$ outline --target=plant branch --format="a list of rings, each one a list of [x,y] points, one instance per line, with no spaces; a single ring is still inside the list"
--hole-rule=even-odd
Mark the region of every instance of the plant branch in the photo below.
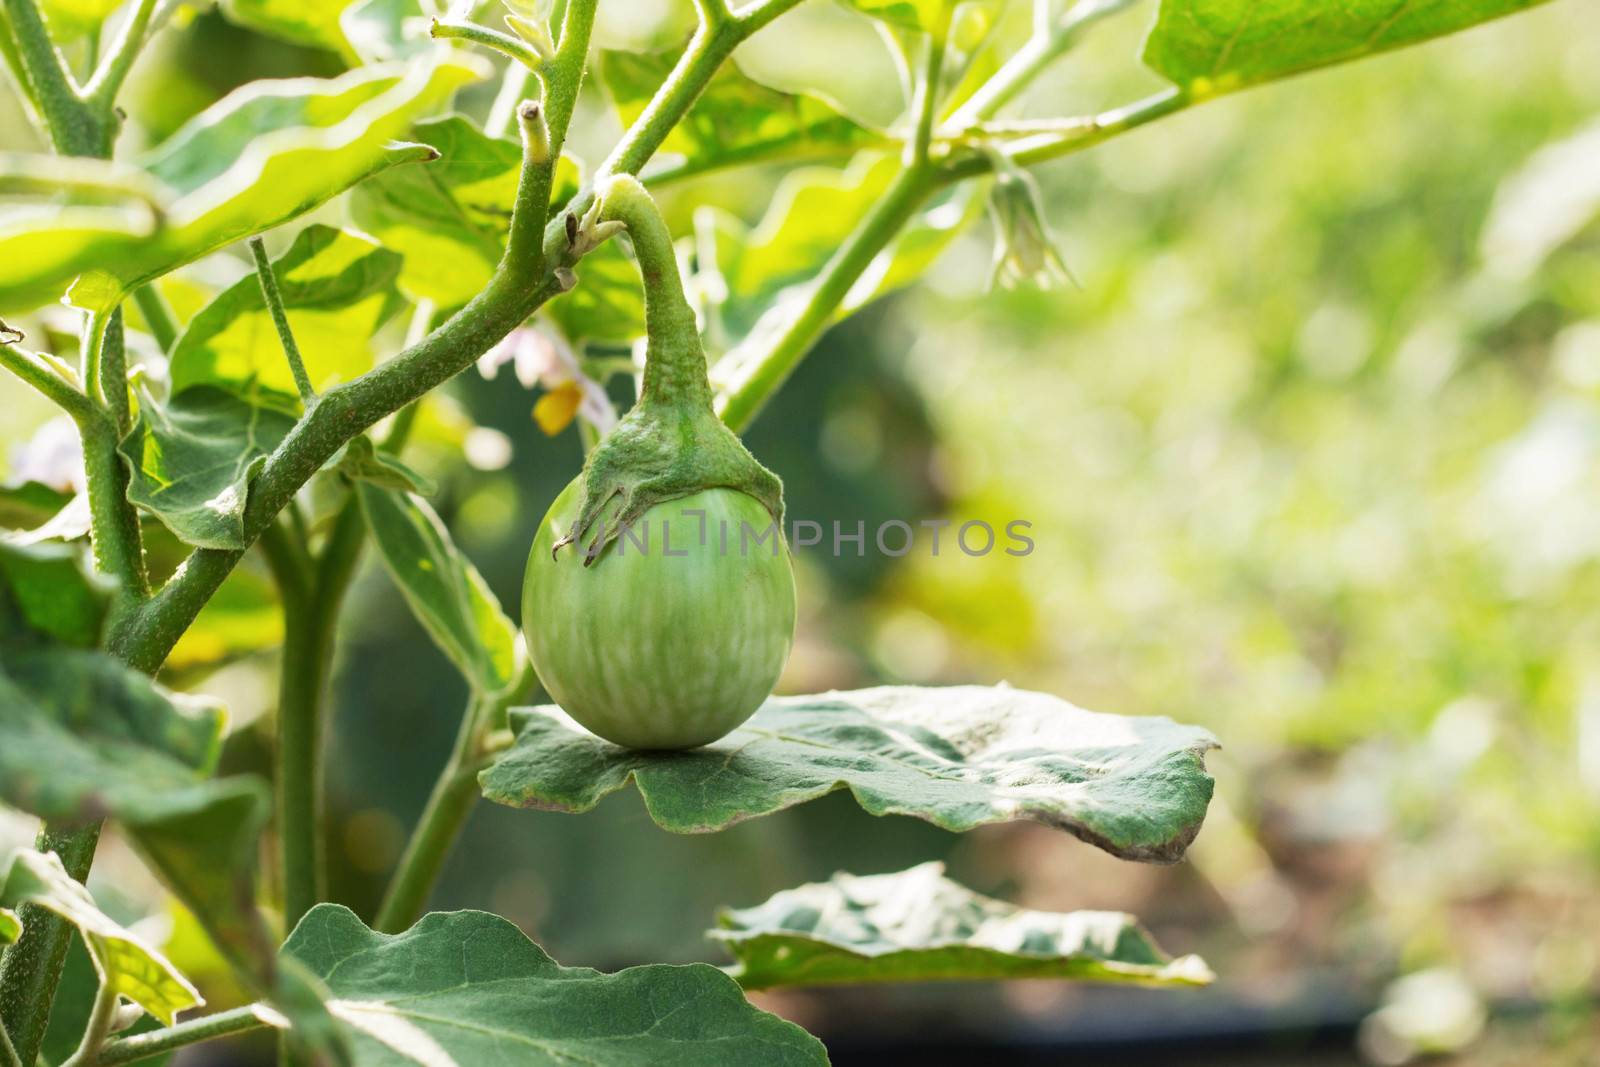
[[[1136,0],[1081,0],[1055,19],[1042,21],[1027,42],[949,118],[949,126],[960,128],[993,116],[1053,63],[1077,45],[1089,28],[1099,21],[1129,8]]]
[[[62,1067],[96,1067],[100,1050],[109,1035],[119,1000],[119,995],[110,980],[102,980],[94,1001],[88,1022],[77,1050],[63,1063]]]
[[[177,324],[170,306],[153,283],[148,283],[135,290],[133,298],[143,316],[151,334],[164,353],[171,354],[178,334]]]
[[[924,165],[928,160],[939,97],[949,27],[947,20],[929,33],[926,45],[927,50],[924,69],[917,85],[915,106],[916,120],[912,139],[907,146],[907,166]]]
[[[3,1024],[0,1024],[0,1067],[24,1067],[16,1050],[4,1028]]]
[[[115,104],[115,98],[127,76],[145,40],[158,0],[137,0],[136,5],[124,22],[118,37],[106,51],[99,64],[80,94],[87,104],[110,117]]]
[[[383,933],[400,933],[420,918],[452,848],[479,795],[477,776],[484,725],[493,720],[493,704],[474,694],[464,712],[457,738],[390,882],[375,919],[374,928]]]
[[[267,255],[263,240],[258,236],[248,240],[263,297],[276,329],[302,404],[308,409],[315,403],[316,395],[288,321],[284,304],[272,265]]]
[[[107,139],[103,125],[84,107],[77,87],[61,55],[50,38],[35,0],[0,0],[0,7],[7,16],[20,67],[26,80],[26,91],[39,108],[52,141],[62,155],[106,155]]]
[[[23,334],[0,323],[0,364],[68,414],[79,427],[103,418],[102,412],[77,386],[70,368],[49,356],[18,348],[17,343],[24,339]]]
[[[735,380],[724,385],[717,403],[718,412],[733,430],[742,431],[756,415],[766,400],[784,381],[830,323],[857,280],[880,252],[892,241],[935,186],[934,172],[922,166],[902,170],[859,226],[831,258],[811,286],[803,307],[775,340],[757,353],[743,357],[734,354]]]
[[[102,1048],[96,1067],[116,1067],[167,1053],[186,1046],[257,1029],[270,1025],[264,1015],[263,1009],[254,1004],[183,1022],[161,1029],[110,1041]]]
[[[455,39],[464,40],[489,48],[509,57],[531,71],[539,71],[544,65],[544,59],[526,42],[519,37],[463,20],[447,19],[433,19],[429,34],[436,39]]]
[[[1077,152],[1164,117],[1171,115],[1210,98],[1197,97],[1177,89],[1168,89],[1126,106],[1076,120],[1064,120],[1055,131],[1011,140],[1004,147],[1007,157],[1018,165],[1027,166]],[[993,157],[980,151],[955,159],[941,169],[940,181],[945,184],[993,170]]]

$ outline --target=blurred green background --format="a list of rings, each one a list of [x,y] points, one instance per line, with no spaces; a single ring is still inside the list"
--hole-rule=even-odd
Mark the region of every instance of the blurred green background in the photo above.
[[[829,1040],[839,1062],[893,1063],[919,1042],[973,1062],[1148,1062],[1225,1063],[1401,1063],[1432,1049],[1468,1064],[1595,1064],[1600,1031],[1600,392],[1600,7],[1568,0],[1431,45],[1214,102],[1038,172],[1075,287],[988,292],[991,233],[983,222],[950,249],[923,285],[875,305],[831,332],[748,434],[752,450],[786,479],[792,514],[820,521],[1027,520],[1037,548],[1029,557],[933,555],[801,555],[802,629],[783,689],[1010,681],[1094,708],[1202,723],[1219,737],[1217,800],[1187,863],[1168,869],[1124,864],[1041,826],[992,827],[957,838],[910,819],[870,819],[839,797],[705,838],[657,832],[630,792],[583,819],[479,806],[433,905],[488,908],[514,919],[566,964],[718,958],[700,935],[719,905],[742,905],[839,869],[876,874],[943,857],[958,880],[1033,907],[1132,910],[1175,952],[1203,952],[1221,980],[1205,993],[1110,992],[1042,983],[763,998]],[[369,912],[454,734],[463,687],[378,569],[366,568],[341,637],[332,756],[336,897]],[[547,439],[528,415],[534,398],[509,376],[454,382],[417,459],[441,482],[434,503],[514,616],[533,524],[582,462],[576,429]],[[154,141],[244,79],[337,70],[335,58],[249,35],[210,13],[168,36],[135,94],[136,137]],[[892,69],[871,30],[837,7],[815,2],[750,43],[748,70],[829,95],[860,117],[885,122],[898,109]],[[1158,86],[1132,59],[1152,11],[1144,5],[1099,32],[1029,95],[1028,114],[1077,114],[1123,103]],[[241,767],[263,762],[275,664],[265,652],[194,680],[229,699],[239,725],[228,757]],[[712,200],[756,221],[781,174],[743,170],[666,197],[682,233],[692,204]],[[23,448],[50,414],[12,383],[0,425],[8,481],[27,474],[47,450]],[[605,5],[607,39],[671,40],[684,12],[652,3]],[[510,458],[454,444],[447,427],[470,420],[507,436]],[[597,160],[617,126],[596,106],[576,138]],[[0,141],[35,147],[10,95],[0,97]],[[245,269],[224,257],[186,271],[197,293]],[[119,884],[135,866],[114,844],[97,872]],[[172,954],[201,954],[198,936],[178,921]],[[229,623],[271,631],[274,615],[254,608]]]

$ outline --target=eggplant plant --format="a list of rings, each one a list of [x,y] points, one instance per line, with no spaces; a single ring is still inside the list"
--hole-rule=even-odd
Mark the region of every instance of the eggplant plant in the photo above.
[[[761,84],[740,67],[740,46],[802,0],[695,0],[693,33],[666,52],[605,51],[592,41],[599,1],[223,0],[226,19],[337,56],[344,74],[245,84],[151,147],[130,148],[122,90],[146,46],[205,6],[188,0],[0,0],[0,51],[19,102],[53,153],[0,152],[0,364],[69,418],[82,449],[75,493],[28,482],[0,493],[0,804],[40,819],[39,840],[0,865],[0,1067],[128,1064],[251,1030],[276,1029],[285,1062],[332,1064],[822,1064],[828,1055],[815,1037],[747,1002],[743,991],[801,985],[1027,977],[1189,986],[1212,979],[1198,957],[1168,958],[1130,915],[1032,912],[955,885],[936,864],[797,887],[723,916],[711,935],[734,960],[728,967],[646,965],[610,974],[558,965],[511,922],[483,912],[424,913],[434,883],[475,801],[580,814],[631,784],[662,831],[705,834],[846,789],[867,813],[911,815],[955,832],[1018,819],[1044,823],[1129,861],[1176,863],[1199,830],[1212,792],[1208,732],[1161,718],[1109,716],[1011,687],[898,687],[772,698],[797,613],[778,480],[738,438],[832,323],[917,277],[990,206],[997,279],[1015,285],[1065,274],[1030,169],[1263,82],[1423,41],[1532,6],[1531,0],[1158,0],[1140,58],[1166,88],[1098,114],[1015,118],[1028,87],[1130,0],[1036,0],[1028,33],[993,0],[844,0],[878,28],[905,81],[901,119],[876,129],[821,98]],[[365,917],[326,901],[322,778],[332,648],[352,575],[369,550],[468,685],[458,738],[376,913]],[[547,386],[535,414],[552,433],[579,418],[589,457],[530,541],[520,633],[427,501],[431,486],[404,459],[437,389],[468,368],[509,362]],[[207,1014],[199,988],[152,944],[110,918],[83,886],[108,820],[202,928],[252,1003]],[[271,778],[217,773],[226,709],[194,690],[210,666],[281,644]],[[701,177],[755,166],[788,169],[784,194],[754,229],[717,210]],[[74,1050],[42,1052],[68,949],[79,938],[99,979]],[[620,117],[623,133],[602,160],[580,158],[568,143],[590,95]],[[195,297],[189,265],[239,245],[255,273]],[[604,386],[640,368],[617,352],[644,340],[638,402],[617,422]],[[242,635],[227,617],[241,602],[282,614],[281,641]],[[696,207],[694,233],[672,234],[653,197],[666,191]],[[707,542],[708,523],[769,532],[751,553]],[[654,526],[678,551],[630,551]],[[487,112],[464,88],[492,78],[499,84]],[[265,562],[269,589],[238,565],[249,553]],[[523,707],[537,675],[557,703]],[[44,327],[72,315],[76,339]]]

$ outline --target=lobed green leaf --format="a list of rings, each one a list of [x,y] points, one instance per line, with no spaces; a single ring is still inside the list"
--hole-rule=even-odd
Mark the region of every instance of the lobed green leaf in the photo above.
[[[350,200],[354,224],[405,256],[399,285],[414,298],[428,298],[442,308],[464,304],[484,287],[501,257],[518,186],[522,154],[521,146],[511,139],[489,136],[464,116],[454,115],[416,123],[409,135],[438,155],[425,166],[393,169],[358,186]],[[559,165],[553,202],[561,203],[577,189],[576,165],[564,157]]]
[[[1143,48],[1143,62],[1191,95],[1207,96],[1414,44],[1535,6],[1545,0],[1353,0],[1336,4],[1305,0],[1161,0],[1157,18]]]
[[[429,147],[395,142],[417,117],[432,111],[481,70],[449,54],[423,62],[365,67],[336,78],[252,82],[197,116],[159,147],[134,161],[165,191],[154,215],[148,205],[85,205],[37,203],[6,213],[0,236],[0,312],[25,310],[61,296],[71,286],[71,302],[92,310],[110,310],[135,287],[228,244],[299,216],[362,180],[398,164],[432,157]]]
[[[720,916],[721,927],[708,933],[737,959],[732,975],[747,989],[829,984],[1044,978],[1171,986],[1205,985],[1214,977],[1199,957],[1169,958],[1132,916],[1114,912],[1051,913],[1026,909],[977,894],[944,876],[943,864],[934,861],[897,873],[864,877],[840,873],[829,880],[780,892],[758,907],[725,910]]]
[[[216,386],[192,386],[163,406],[147,395],[140,404],[138,423],[118,447],[130,468],[128,500],[153,512],[183,543],[198,547],[240,549],[246,547],[243,518],[250,484],[270,452],[282,441],[296,421],[294,415],[279,409],[254,405]]]
[[[992,823],[1030,819],[1064,830],[1121,858],[1158,862],[1177,861],[1199,830],[1214,787],[1203,757],[1217,743],[1206,730],[1154,717],[1125,717],[1082,710],[1053,696],[1004,687],[961,686],[945,688],[893,687],[770,699],[749,721],[716,744],[685,752],[657,753],[626,750],[590,735],[556,706],[514,709],[510,715],[516,744],[479,776],[485,797],[506,805],[571,812],[588,811],[607,795],[635,783],[654,822],[673,833],[712,832],[847,788],[870,815],[911,815],[957,832]]]
[[[78,928],[103,984],[169,1026],[179,1012],[204,1004],[196,988],[158,951],[102,913],[86,889],[70,876],[54,853],[44,854],[22,848],[12,855],[6,874],[0,878],[0,904],[15,906],[30,902],[54,913]]]
[[[735,61],[720,68],[677,126],[667,135],[658,152],[679,155],[682,160],[663,169],[676,175],[704,171],[753,160],[792,159],[882,142],[884,135],[848,119],[830,104],[812,95],[787,93],[760,84],[739,72]],[[611,51],[601,52],[598,73],[617,110],[624,129],[634,123],[644,111],[681,57],[681,49],[652,53]]]
[[[299,962],[326,983],[333,997],[327,1008],[348,1035],[356,1067],[508,1063],[526,1067],[565,1067],[579,1063],[623,1067],[809,1067],[828,1063],[822,1045],[799,1027],[751,1006],[730,977],[706,964],[637,966],[613,974],[559,965],[509,921],[481,912],[433,913],[400,935],[371,932],[349,909],[324,903],[307,914],[284,945],[283,956]]]
[[[413,494],[365,481],[355,488],[374,543],[388,571],[422,625],[481,697],[507,693],[522,677],[522,645],[518,629],[505,614],[479,572],[453,543],[445,526],[424,500]]]

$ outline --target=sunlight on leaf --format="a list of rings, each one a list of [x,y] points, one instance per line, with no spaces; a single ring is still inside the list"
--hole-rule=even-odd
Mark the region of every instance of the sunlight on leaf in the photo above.
[[[29,902],[51,911],[75,926],[83,938],[102,982],[169,1026],[179,1012],[204,1004],[196,988],[159,952],[103,914],[85,888],[71,878],[54,853],[44,854],[21,848],[12,855],[8,871],[0,880],[0,903],[14,907]]]
[[[516,745],[479,776],[485,797],[512,806],[579,813],[633,782],[656,824],[675,833],[711,832],[846,788],[870,815],[908,814],[957,832],[992,823],[1028,819],[1066,831],[1119,857],[1155,862],[1179,860],[1199,829],[1214,787],[1203,758],[1217,744],[1206,730],[1155,717],[1127,717],[1085,711],[1053,696],[1003,687],[890,687],[770,699],[748,722],[711,746],[683,752],[653,753],[627,750],[592,736],[554,705],[512,710]]]

